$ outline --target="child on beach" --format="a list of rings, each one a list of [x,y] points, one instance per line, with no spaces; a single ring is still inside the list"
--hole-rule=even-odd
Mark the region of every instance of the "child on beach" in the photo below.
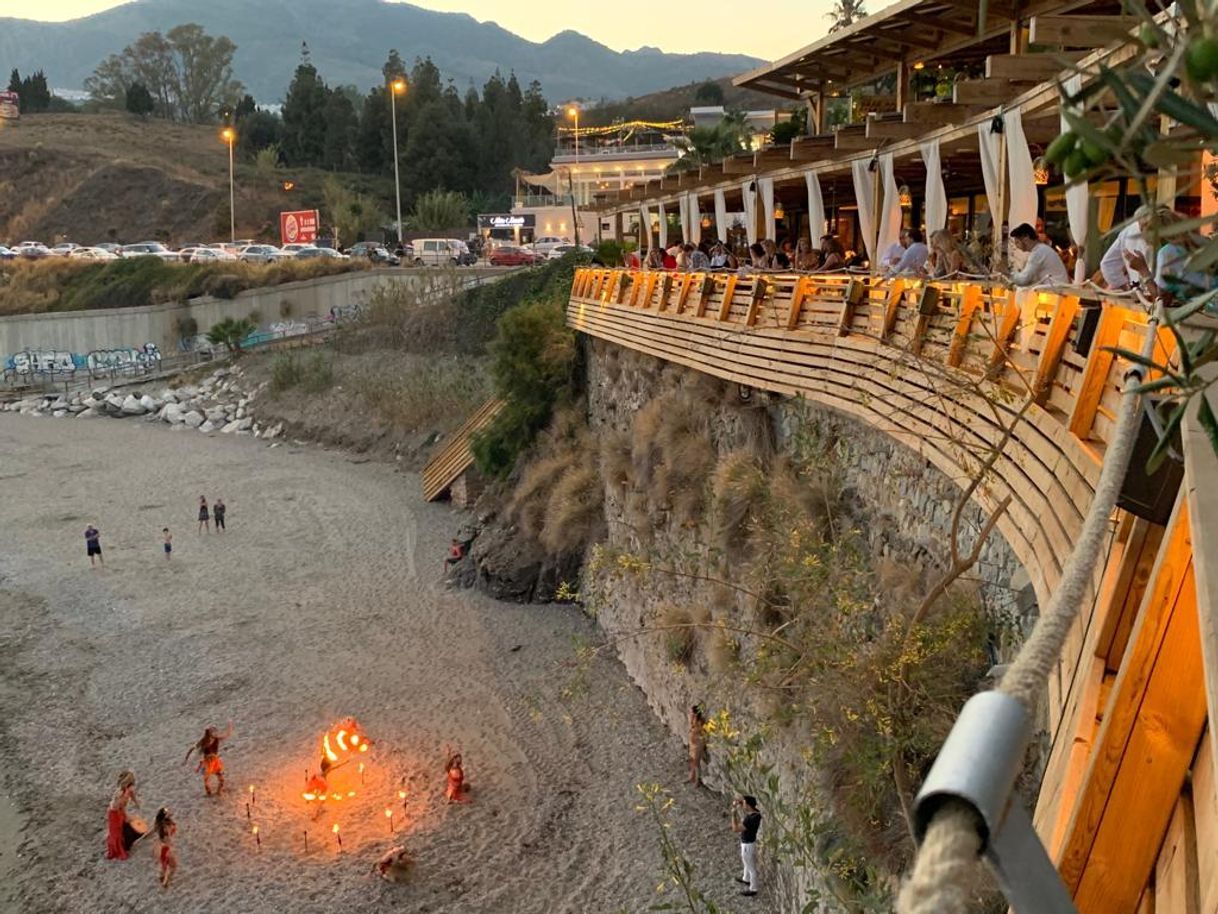
[[[166,560],[170,560],[172,551],[172,535],[168,528],[163,528],[164,543],[163,547]]]
[[[217,780],[216,796],[221,795],[224,785],[224,767],[219,755],[221,742],[231,737],[232,727],[231,722],[224,734],[218,734],[213,726],[207,727],[202,737],[187,752],[184,762],[188,761],[192,753],[198,751],[201,757],[196,769],[202,773],[206,796],[213,796],[210,784],[211,777],[215,776]]]
[[[91,567],[95,566],[95,561],[104,565],[104,561],[100,544],[100,533],[91,523],[86,529],[84,533],[87,550],[87,554],[90,560]]]
[[[213,507],[213,515],[216,533],[225,530],[225,519],[226,507],[222,498],[217,498]]]
[[[700,705],[692,705],[689,712],[689,774],[688,781],[695,787],[701,787],[701,764],[706,751],[705,732],[706,721]]]
[[[157,836],[159,845],[157,853],[160,869],[160,879],[162,887],[167,888],[177,867],[178,862],[172,844],[177,828],[176,824],[167,807],[163,807],[158,810],[154,823],[153,830]]]
[[[199,534],[203,533],[205,529],[210,533],[210,516],[207,502],[204,496],[199,496],[198,520],[199,524]]]

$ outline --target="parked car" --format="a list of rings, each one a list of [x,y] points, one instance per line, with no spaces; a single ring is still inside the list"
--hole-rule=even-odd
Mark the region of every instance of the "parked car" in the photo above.
[[[284,254],[288,254],[293,256],[297,255],[300,251],[315,247],[316,245],[309,243],[289,243],[281,246],[280,249]]]
[[[171,251],[159,242],[141,242],[121,247],[120,256],[125,259],[143,256],[154,256],[166,261],[181,261],[177,252]]]
[[[374,264],[396,266],[400,265],[400,260],[381,244],[374,242],[357,242],[346,253],[353,258],[366,258]]]
[[[26,241],[20,243],[13,249],[18,257],[29,259],[41,259],[50,256],[50,251],[42,242]]]
[[[418,266],[460,265],[463,261],[463,254],[455,245],[464,243],[445,238],[431,238],[427,239],[415,239],[412,243],[414,251],[413,262]],[[468,249],[464,252],[468,255]]]
[[[545,236],[537,239],[528,246],[534,253],[540,255],[543,259],[548,256],[551,250],[558,245],[567,244],[571,244],[570,239],[553,236]]]
[[[3,245],[0,245],[0,260],[14,260],[18,255],[11,249]]]
[[[298,259],[337,259],[344,260],[350,258],[346,255],[341,253],[331,248],[308,246],[296,251],[294,256]]]
[[[115,242],[101,242],[91,246],[92,248],[99,249],[118,255],[121,250],[122,245]]]
[[[492,266],[511,266],[532,265],[542,258],[533,252],[520,247],[505,245],[497,248],[490,254],[489,261]]]
[[[191,262],[197,263],[212,262],[234,262],[238,259],[235,254],[223,248],[207,246],[194,249],[191,258]]]
[[[76,260],[107,261],[111,261],[119,259],[118,255],[98,247],[80,247],[78,246],[68,255],[69,259]]]
[[[561,259],[564,255],[576,253],[581,254],[589,254],[593,252],[592,248],[586,245],[580,244],[560,244],[551,249],[547,257],[551,260]]]
[[[240,261],[253,263],[271,263],[290,255],[285,254],[273,245],[250,244],[242,248],[237,256]]]
[[[50,254],[54,256],[60,256],[65,257],[69,256],[72,252],[81,246],[70,242],[62,242],[50,248]]]

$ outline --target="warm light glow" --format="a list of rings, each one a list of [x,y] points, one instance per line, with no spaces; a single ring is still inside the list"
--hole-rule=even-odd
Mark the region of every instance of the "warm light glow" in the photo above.
[[[349,751],[346,742],[347,731],[345,729],[341,729],[337,732],[336,741],[338,745],[344,752]]]
[[[255,785],[250,784],[252,785],[249,785],[248,789],[251,795],[254,794],[255,790]]]
[[[311,792],[304,792],[302,795],[305,800],[310,802],[315,800],[318,798],[316,794]],[[322,798],[324,801],[324,794]]]
[[[572,106],[568,108],[566,113],[568,117],[573,118],[578,118],[579,110],[576,106]]]
[[[920,70],[924,69],[925,65],[924,61],[918,61],[913,64],[913,70]]]
[[[774,212],[774,216],[776,220],[783,220],[785,217],[785,211],[781,203],[777,204]]]
[[[359,745],[359,751],[362,753],[368,751],[368,743],[364,743]]]
[[[393,814],[392,809],[387,807],[384,811],[384,813],[387,818],[391,818]]]
[[[358,734],[352,734],[351,741],[352,745],[359,745],[360,741],[360,738]]]
[[[352,798],[356,796],[356,792],[352,790],[349,790],[347,794],[348,798]]]
[[[259,832],[259,826],[253,824],[252,829],[252,834],[257,835]]]
[[[899,201],[900,206],[905,207],[912,207],[912,195],[910,189],[907,185],[903,185],[898,189]]]
[[[399,799],[405,800],[407,794],[405,790],[399,790],[398,793]]]
[[[224,127],[220,134],[221,138],[225,143],[230,145],[234,144],[237,136],[236,131],[230,127]]]
[[[1044,186],[1049,183],[1050,173],[1048,164],[1044,157],[1039,157],[1033,162],[1034,176],[1034,183],[1039,186]]]
[[[338,823],[334,823],[332,826],[332,832],[337,835],[340,831],[340,827]]]
[[[327,759],[332,762],[337,762],[338,757],[330,747],[329,736],[328,732],[323,738],[323,749]]]
[[[391,84],[392,89],[395,94],[401,94],[405,92],[407,88],[407,84],[405,79],[399,78],[394,80]]]

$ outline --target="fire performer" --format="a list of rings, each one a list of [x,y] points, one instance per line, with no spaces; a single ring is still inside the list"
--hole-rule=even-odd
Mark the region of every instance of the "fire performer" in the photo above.
[[[450,755],[445,767],[447,778],[447,783],[445,795],[450,803],[462,801],[462,794],[467,788],[464,782],[464,774],[461,754],[457,752]]]
[[[127,808],[129,804],[138,809],[139,803],[135,788],[135,775],[130,771],[124,771],[118,776],[117,787],[108,808],[107,858],[112,859],[126,860],[131,847],[143,836],[144,831],[138,828],[128,819]]]
[[[210,777],[215,776],[217,780],[216,796],[221,795],[224,785],[223,764],[219,756],[221,743],[232,736],[232,727],[231,722],[223,735],[218,734],[215,728],[210,726],[206,728],[201,739],[188,750],[184,762],[188,761],[192,753],[198,750],[200,757],[196,770],[201,771],[206,795],[211,797]]]
[[[158,810],[154,823],[153,829],[159,841],[158,859],[161,873],[160,880],[163,887],[168,887],[178,863],[173,847],[173,840],[177,830],[177,826],[167,807],[163,807]]]

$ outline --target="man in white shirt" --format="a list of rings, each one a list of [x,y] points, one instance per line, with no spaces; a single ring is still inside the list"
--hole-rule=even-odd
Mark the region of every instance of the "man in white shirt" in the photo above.
[[[929,255],[929,250],[924,241],[922,233],[919,229],[913,228],[903,231],[901,238],[905,245],[903,255],[890,272],[894,275],[904,275],[917,274],[922,273]]]
[[[1017,286],[1069,285],[1069,279],[1065,266],[1057,253],[1051,246],[1040,241],[1035,228],[1024,222],[1011,231],[1010,238],[1013,244],[1028,255],[1025,267],[1012,273],[1010,278],[1012,283]]]
[[[1132,268],[1129,264],[1129,254],[1136,253],[1141,254],[1146,263],[1150,263],[1151,259],[1150,247],[1144,237],[1144,233],[1154,212],[1154,208],[1145,204],[1136,211],[1134,220],[1120,231],[1101,259],[1100,270],[1107,287],[1116,290],[1126,289],[1135,281],[1140,282],[1146,280],[1148,276]]]
[[[901,260],[905,253],[906,248],[904,242],[906,236],[904,231],[902,231],[898,240],[889,245],[883,252],[879,260],[878,268],[880,272],[887,273],[892,271]]]

